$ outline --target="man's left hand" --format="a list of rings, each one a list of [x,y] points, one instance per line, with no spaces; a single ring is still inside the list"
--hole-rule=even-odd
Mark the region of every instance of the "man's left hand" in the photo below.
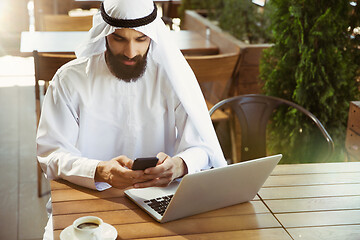
[[[152,186],[163,187],[167,186],[175,179],[184,176],[187,172],[187,168],[185,162],[179,157],[171,157],[164,153],[160,152],[157,156],[159,159],[157,166],[144,170],[144,172],[151,180],[145,182],[133,184],[135,188],[137,188],[154,187]]]

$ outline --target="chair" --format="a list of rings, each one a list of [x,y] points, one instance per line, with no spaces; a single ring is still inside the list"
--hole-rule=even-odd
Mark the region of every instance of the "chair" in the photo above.
[[[287,105],[292,107],[303,113],[312,120],[313,123],[318,127],[326,141],[328,146],[328,157],[331,157],[334,151],[334,142],[319,120],[310,112],[302,107],[294,103],[287,100],[275,97],[256,94],[247,94],[226,99],[218,103],[209,111],[210,115],[213,115],[217,109],[230,108],[235,113],[237,118],[239,121],[241,129],[241,149],[240,153],[241,157],[241,161],[243,161],[266,156],[266,126],[274,110],[281,105]],[[234,141],[231,146],[234,148]],[[234,162],[237,162],[236,156]]]
[[[231,95],[234,96],[251,93],[261,93],[262,83],[259,79],[259,70],[260,60],[262,56],[263,50],[271,47],[271,44],[250,44],[241,47],[241,56],[239,60],[239,63],[236,70],[237,74],[234,79],[237,79],[235,80],[231,90]]]
[[[175,1],[171,0],[169,1],[160,5],[162,5],[163,13],[162,19],[166,25],[167,25],[171,28],[169,29],[173,29],[173,19],[176,18],[180,18],[178,11],[179,6],[180,8],[181,2],[182,1]]]
[[[56,0],[57,1],[51,0],[33,0],[34,5],[34,9],[35,27],[36,31],[42,31],[41,25],[43,16],[47,14],[67,14],[70,9],[71,11],[71,7],[73,0],[60,0],[62,1]]]
[[[235,66],[237,62],[239,57],[239,53],[229,53],[227,54],[223,54],[200,56],[185,56],[197,79],[201,88],[207,103],[209,110],[217,102],[228,97],[229,88],[232,82],[232,78]],[[211,118],[215,121],[223,120],[224,118],[227,119],[227,115],[217,113]]]
[[[41,18],[40,23],[40,27],[41,31],[89,31],[92,26],[92,22],[93,16],[89,15],[85,16],[71,16],[64,14],[46,14],[39,18]]]
[[[40,53],[36,51],[33,52],[35,71],[35,93],[36,111],[37,125],[38,127],[41,112],[42,98],[40,93],[45,94],[50,82],[57,70],[64,64],[76,58],[75,54],[68,54],[46,53]],[[42,195],[42,171],[38,162],[37,174],[38,192],[38,196],[41,197]],[[39,80],[44,81],[43,89],[40,88]]]
[[[229,90],[233,80],[235,66],[239,57],[239,52],[235,53],[223,53],[214,55],[196,56],[185,56],[185,57],[197,78],[207,104],[208,110],[212,108],[214,104],[228,97]],[[229,122],[229,114],[222,111],[216,111],[211,117],[214,127],[218,133],[225,133],[218,136],[220,142],[223,147],[224,153],[226,157],[231,155],[231,141],[228,134]]]

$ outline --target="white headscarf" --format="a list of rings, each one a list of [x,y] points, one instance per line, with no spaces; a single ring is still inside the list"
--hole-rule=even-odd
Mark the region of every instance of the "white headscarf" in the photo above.
[[[150,50],[148,54],[152,59],[165,69],[173,88],[192,122],[203,140],[210,146],[207,150],[210,157],[209,167],[221,167],[227,164],[225,160],[215,132],[200,88],[193,72],[177,46],[173,43],[175,42],[170,35],[169,31],[158,15],[155,20],[146,25],[132,28],[146,35],[152,39]],[[91,56],[102,53],[106,50],[106,44],[105,37],[111,34],[121,27],[114,27],[103,21],[100,10],[93,18],[93,26],[90,30],[87,38],[80,47],[75,51],[78,58]],[[109,16],[118,19],[135,19],[142,18],[151,14],[154,10],[154,4],[152,0],[104,0],[103,5],[106,12]]]

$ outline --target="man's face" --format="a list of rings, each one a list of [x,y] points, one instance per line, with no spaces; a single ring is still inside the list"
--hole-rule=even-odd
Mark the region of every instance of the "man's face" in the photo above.
[[[106,37],[106,45],[107,49],[106,54],[106,62],[111,72],[117,77],[128,82],[137,79],[142,76],[145,70],[146,66],[146,58],[150,43],[150,38],[142,33],[132,29],[125,29],[118,29],[113,33]]]

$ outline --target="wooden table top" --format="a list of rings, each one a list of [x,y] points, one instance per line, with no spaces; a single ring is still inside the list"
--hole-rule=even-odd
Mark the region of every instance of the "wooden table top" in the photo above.
[[[271,211],[286,229],[294,240],[304,239],[309,240],[329,239],[333,240],[338,239],[360,239],[360,162],[347,162],[343,163],[325,163],[311,164],[279,165],[265,183],[259,194]]]
[[[22,32],[21,37],[21,44],[20,51],[25,53],[26,52],[31,52],[36,49],[39,52],[74,52],[75,50],[82,42],[86,37],[88,31],[66,31],[62,32],[40,31],[34,32]],[[209,40],[203,37],[199,34],[193,31],[182,30],[180,31],[170,31],[172,35],[183,54],[188,55],[204,55],[219,54],[219,48],[213,43]]]
[[[59,239],[60,232],[77,218],[86,215],[94,215],[99,217],[116,228],[118,232],[118,239],[162,239],[167,240],[190,239],[277,239],[317,239],[357,239],[360,233],[360,177],[360,163],[326,163],[310,164],[278,165],[259,192],[258,196],[252,201],[162,224],[158,223],[123,195],[123,191],[118,189],[111,189],[101,192],[80,187],[64,181],[51,181],[51,192],[53,208],[54,239]]]

